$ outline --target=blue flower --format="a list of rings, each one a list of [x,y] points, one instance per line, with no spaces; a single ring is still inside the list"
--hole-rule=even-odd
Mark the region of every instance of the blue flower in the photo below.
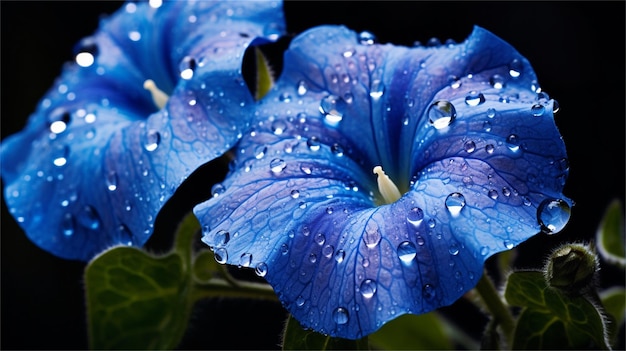
[[[376,44],[373,36],[366,32],[358,34],[343,27],[325,26],[309,30],[293,40],[285,56],[283,73],[274,88],[258,104],[255,123],[238,144],[231,171],[221,186],[223,191],[193,210],[203,225],[203,241],[212,248],[218,262],[253,268],[272,285],[284,306],[303,326],[333,336],[354,339],[368,335],[398,315],[424,313],[453,303],[479,281],[486,258],[515,246],[539,232],[556,233],[567,223],[572,202],[561,194],[568,171],[567,153],[552,116],[558,104],[541,91],[530,63],[508,44],[478,26],[464,43],[412,48]]]
[[[9,210],[32,241],[42,248],[62,258],[87,260],[104,249],[117,244],[142,246],[150,236],[157,213],[179,185],[199,166],[221,155],[235,143],[250,121],[254,100],[244,82],[241,69],[244,52],[248,47],[277,39],[285,28],[280,2],[181,2],[126,3],[118,12],[103,20],[98,31],[80,42],[76,49],[76,62],[66,64],[61,75],[41,101],[24,130],[4,140],[1,146],[2,176],[5,182],[5,197]]]

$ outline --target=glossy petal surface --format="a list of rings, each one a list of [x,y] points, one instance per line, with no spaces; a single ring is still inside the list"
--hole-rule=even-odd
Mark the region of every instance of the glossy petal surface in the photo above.
[[[271,283],[284,305],[304,326],[333,336],[356,339],[374,332],[386,322],[404,313],[421,314],[454,302],[477,283],[485,260],[495,253],[512,248],[544,228],[561,229],[546,222],[568,219],[570,202],[561,192],[568,170],[564,144],[553,122],[553,101],[540,94],[534,73],[527,60],[501,39],[478,27],[465,42],[455,45],[410,48],[373,44],[343,26],[315,28],[294,39],[285,55],[285,69],[275,88],[262,100],[256,125],[240,142],[233,170],[222,185],[225,191],[194,209],[205,229],[203,241],[214,249],[219,262],[254,268]],[[396,202],[383,204],[371,169],[380,164],[404,195]]]
[[[143,245],[151,234],[154,220],[159,210],[185,178],[198,167],[220,155],[230,148],[250,122],[253,99],[241,75],[243,55],[248,46],[276,39],[285,27],[280,2],[266,2],[183,1],[165,3],[156,9],[146,3],[127,3],[115,14],[102,20],[99,30],[92,36],[84,39],[76,47],[76,62],[68,63],[54,85],[44,97],[23,131],[4,140],[1,151],[5,196],[9,209],[32,241],[42,248],[62,258],[87,260],[105,248],[116,244]],[[143,83],[150,78],[170,97],[164,108],[157,107]]]

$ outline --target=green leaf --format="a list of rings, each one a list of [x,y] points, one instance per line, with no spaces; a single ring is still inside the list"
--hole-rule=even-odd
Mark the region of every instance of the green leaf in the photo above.
[[[605,337],[606,333],[606,326],[599,308],[582,295],[567,295],[557,289],[549,288],[546,283],[543,274],[537,271],[523,271],[513,273],[509,275],[505,291],[505,298],[511,305],[524,307],[518,319],[514,337],[513,349],[522,349],[587,348],[592,345],[597,348],[610,349]]]
[[[369,341],[372,348],[383,350],[438,350],[443,349],[447,350],[454,349],[449,337],[446,335],[444,329],[444,323],[435,312],[420,315],[406,314],[401,316],[387,323],[377,331],[369,336]]]
[[[608,262],[624,268],[626,267],[625,237],[624,214],[621,203],[618,199],[614,199],[609,205],[606,210],[603,218],[598,228],[596,235],[596,239],[598,243],[598,250],[601,256]]]
[[[94,258],[88,265],[85,272],[85,283],[87,307],[89,341],[91,349],[172,349],[177,346],[187,328],[188,319],[195,300],[191,298],[192,281],[190,272],[191,254],[191,241],[199,226],[193,215],[189,215],[179,227],[174,251],[159,257],[151,255],[139,249],[131,247],[115,247]]]
[[[352,340],[340,338],[334,338],[316,332],[311,330],[305,330],[296,319],[290,315],[287,321],[284,332],[282,349],[285,350],[368,350],[368,337],[356,340]]]
[[[606,313],[611,321],[608,325],[609,327],[609,337],[612,345],[617,341],[618,331],[624,323],[626,315],[626,290],[622,287],[614,287],[600,292],[600,297]]]
[[[274,83],[273,73],[270,66],[268,61],[262,52],[259,48],[255,48],[256,66],[256,82],[255,99],[259,100],[268,93]]]

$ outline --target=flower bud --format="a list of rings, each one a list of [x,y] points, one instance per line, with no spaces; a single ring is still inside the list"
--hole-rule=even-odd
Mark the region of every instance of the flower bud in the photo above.
[[[554,250],[550,255],[544,267],[544,274],[547,284],[551,287],[559,289],[569,293],[578,294],[582,293],[593,287],[597,271],[599,270],[599,262],[594,250],[588,245],[576,243],[567,243]]]

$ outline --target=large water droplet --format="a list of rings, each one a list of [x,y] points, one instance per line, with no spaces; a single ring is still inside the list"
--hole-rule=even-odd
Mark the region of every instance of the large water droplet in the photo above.
[[[538,104],[534,104],[531,108],[531,111],[533,115],[533,116],[538,117],[543,115],[545,111],[545,107],[541,104],[537,103]]]
[[[189,56],[185,56],[182,60],[179,66],[180,73],[180,77],[183,79],[188,80],[192,78],[194,74],[194,72],[196,68],[196,62],[193,58]]]
[[[267,264],[263,262],[261,262],[257,264],[255,268],[255,273],[260,277],[265,277],[266,273],[267,275],[268,268]]]
[[[418,207],[414,207],[409,210],[409,211],[407,215],[407,221],[411,224],[415,226],[419,226],[422,222],[424,217],[422,209]]]
[[[449,194],[445,201],[445,205],[448,210],[452,216],[456,216],[459,214],[466,204],[464,196],[460,193],[457,192]]]
[[[242,267],[249,267],[252,261],[252,254],[250,253],[243,253],[240,257],[239,265]]]
[[[337,126],[342,120],[347,107],[346,102],[341,98],[334,95],[328,95],[322,99],[320,105],[319,109],[322,114],[324,118],[325,123],[333,127]]]
[[[470,106],[477,106],[485,102],[485,98],[483,94],[479,92],[475,91],[470,91],[466,97],[465,99],[465,103]]]
[[[82,67],[90,67],[95,62],[95,58],[98,53],[98,48],[97,44],[95,40],[91,38],[86,38],[81,42],[80,47],[76,55],[75,59],[77,64]]]
[[[96,230],[100,227],[100,219],[98,214],[96,210],[88,205],[83,207],[83,208],[79,213],[77,219],[80,224],[87,229]]]
[[[228,254],[226,249],[224,248],[216,248],[214,251],[214,257],[217,263],[218,262],[220,264],[224,264],[227,262],[228,258]]]
[[[437,129],[442,129],[447,127],[453,123],[456,118],[456,110],[454,106],[448,101],[443,100],[439,100],[430,105],[427,113],[430,123]]]
[[[229,242],[230,238],[230,234],[228,231],[224,230],[219,230],[215,235],[214,241],[216,246],[219,247],[226,245]]]
[[[145,134],[144,147],[147,151],[151,152],[157,149],[161,140],[161,136],[159,132],[155,130],[151,129]]]
[[[377,100],[381,98],[384,93],[385,87],[383,83],[379,80],[375,80],[371,83],[370,92],[370,96],[373,100]]]
[[[333,312],[333,316],[332,314],[333,319],[337,324],[342,325],[347,323],[349,319],[349,315],[347,310],[346,309],[342,307],[337,307]]]
[[[520,143],[519,138],[518,136],[514,134],[511,134],[507,137],[506,142],[507,146],[511,151],[515,152],[519,151]]]
[[[425,284],[422,289],[422,293],[424,297],[424,298],[429,300],[435,297],[436,295],[436,291],[434,286],[430,284]]]
[[[361,294],[363,297],[368,299],[373,297],[376,292],[377,288],[376,282],[370,279],[365,279],[361,284],[359,290]]]
[[[363,240],[367,247],[369,248],[373,248],[377,246],[381,239],[381,235],[378,226],[373,222],[371,221],[367,223],[366,227],[365,232],[363,235]]]
[[[475,150],[476,146],[474,142],[470,140],[471,141],[467,141],[464,145],[464,150],[468,153],[473,153]]]
[[[571,211],[570,206],[564,201],[560,199],[545,199],[539,206],[537,210],[538,223],[540,224],[542,231],[548,234],[554,234],[560,232],[568,222],[570,217]]]
[[[407,241],[403,241],[405,242],[400,243],[397,249],[398,256],[401,261],[406,264],[410,264],[416,256],[416,249],[415,245],[411,242]]]
[[[117,173],[114,171],[109,171],[106,176],[105,181],[108,190],[110,191],[114,191],[117,189],[118,179]]]
[[[277,158],[275,159],[273,159],[270,163],[270,168],[272,173],[277,174],[281,173],[286,167],[287,165],[285,161],[281,159]]]

